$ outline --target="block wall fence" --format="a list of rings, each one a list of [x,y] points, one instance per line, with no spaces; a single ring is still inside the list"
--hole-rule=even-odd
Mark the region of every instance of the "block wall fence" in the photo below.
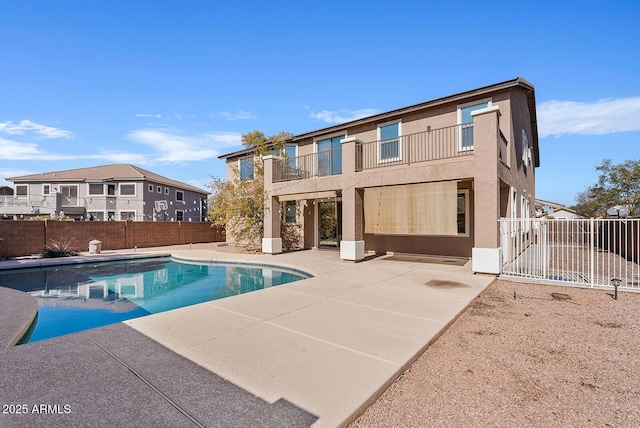
[[[79,251],[88,251],[89,242],[93,240],[102,241],[102,250],[112,250],[138,247],[139,248],[196,243],[221,242],[225,241],[224,229],[214,226],[209,223],[171,222],[136,222],[124,221],[102,222],[67,222],[44,220],[46,221],[21,221],[5,220],[0,222],[0,258],[26,256],[39,253],[50,242],[68,243]]]

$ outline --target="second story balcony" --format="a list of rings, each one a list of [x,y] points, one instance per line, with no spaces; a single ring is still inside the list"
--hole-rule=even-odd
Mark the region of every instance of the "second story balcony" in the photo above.
[[[344,168],[355,168],[355,171],[360,171],[443,159],[456,158],[473,155],[474,151],[474,130],[473,123],[467,123],[410,134],[384,140],[356,143],[355,152],[355,165],[342,165],[342,149],[338,148],[296,157],[280,159],[274,162],[273,177],[273,182],[308,179],[314,177],[320,177],[341,174]]]

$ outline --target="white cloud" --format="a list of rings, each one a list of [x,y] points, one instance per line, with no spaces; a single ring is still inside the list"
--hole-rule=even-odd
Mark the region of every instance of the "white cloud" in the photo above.
[[[218,116],[222,117],[224,119],[232,121],[239,120],[245,120],[254,119],[257,117],[253,114],[242,110],[240,110],[235,113],[223,112],[218,113]]]
[[[311,113],[310,116],[317,120],[323,121],[327,123],[343,123],[355,120],[376,114],[378,111],[374,109],[370,109],[348,110],[344,109],[342,110],[334,111],[324,110],[317,113]]]
[[[160,162],[173,162],[196,161],[204,160],[214,158],[220,154],[219,148],[223,147],[236,146],[241,145],[241,134],[237,133],[207,133],[192,135],[184,135],[165,129],[142,129],[129,132],[128,137],[135,142],[152,147],[157,153],[153,160]]]
[[[112,153],[104,152],[97,154],[60,154],[45,152],[35,143],[26,143],[0,138],[0,147],[3,147],[0,151],[0,160],[35,161],[54,161],[71,160],[94,159],[117,163],[132,163],[136,162],[143,163],[149,163],[148,156],[130,153]]]
[[[162,118],[162,115],[160,114],[153,114],[139,113],[135,115],[136,117],[151,118]]]
[[[29,133],[35,134],[38,136],[51,139],[64,138],[69,139],[74,135],[69,131],[36,123],[30,120],[23,120],[17,123],[10,121],[0,123],[0,131],[10,135],[21,135]]]
[[[537,105],[538,129],[541,137],[552,136],[559,136],[569,134],[592,135],[598,135],[621,132],[640,131],[640,97],[630,97],[617,99],[604,99],[592,102],[558,101],[554,100],[541,103]]]
[[[34,173],[33,171],[5,168],[0,168],[0,186],[6,186],[13,187],[13,183],[5,180],[8,177],[16,177],[25,175],[29,175]]]

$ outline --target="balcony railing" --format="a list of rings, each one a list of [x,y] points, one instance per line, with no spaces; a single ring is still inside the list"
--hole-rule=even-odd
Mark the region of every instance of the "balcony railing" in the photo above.
[[[356,171],[436,160],[461,157],[473,155],[473,123],[434,129],[390,139],[356,144],[355,152]],[[274,161],[273,182],[307,179],[313,177],[329,176],[342,173],[342,148],[335,149],[291,158],[282,159]]]
[[[312,177],[337,175],[342,173],[342,149],[339,148],[311,154],[304,155],[293,158],[287,158],[274,161],[273,178],[273,182],[306,179]]]
[[[363,143],[356,145],[356,171],[405,164],[407,164],[473,155],[473,124],[464,124],[429,130],[418,133],[406,135],[391,139]]]

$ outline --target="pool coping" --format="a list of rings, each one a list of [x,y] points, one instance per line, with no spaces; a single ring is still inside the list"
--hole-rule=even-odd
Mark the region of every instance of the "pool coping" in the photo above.
[[[418,264],[408,262],[384,261],[384,257],[358,264],[342,262],[337,253],[312,251],[273,256],[259,254],[225,253],[204,246],[193,250],[184,247],[159,251],[104,255],[107,259],[81,255],[88,262],[169,256],[179,262],[237,264],[291,269],[312,274],[312,278],[285,285],[152,315],[124,324],[163,346],[167,351],[177,354],[238,386],[253,395],[272,403],[281,398],[317,417],[313,427],[345,426],[392,383],[492,281],[494,277],[473,275],[469,267]],[[424,288],[426,277],[456,280],[469,284],[469,288],[450,291]],[[48,348],[52,351],[85,333],[33,343],[33,347],[46,356]],[[260,370],[268,369],[269,380],[238,365],[242,360],[258,358]],[[14,264],[11,268],[42,266],[41,260]],[[63,391],[49,388],[50,393],[59,393],[61,398],[75,396],[76,390]],[[427,316],[416,311],[421,304],[438,309]],[[228,318],[243,319],[242,325],[232,328],[223,321]],[[112,386],[106,390],[109,397],[116,397],[119,386]],[[87,417],[98,420],[101,410],[90,407],[85,409],[96,413]],[[381,292],[394,294],[394,298],[382,297]],[[102,329],[123,329],[123,324]],[[126,352],[146,352],[135,347]],[[344,322],[356,323],[346,330]],[[0,267],[6,267],[6,262],[0,262]],[[147,407],[143,401],[138,406]]]

